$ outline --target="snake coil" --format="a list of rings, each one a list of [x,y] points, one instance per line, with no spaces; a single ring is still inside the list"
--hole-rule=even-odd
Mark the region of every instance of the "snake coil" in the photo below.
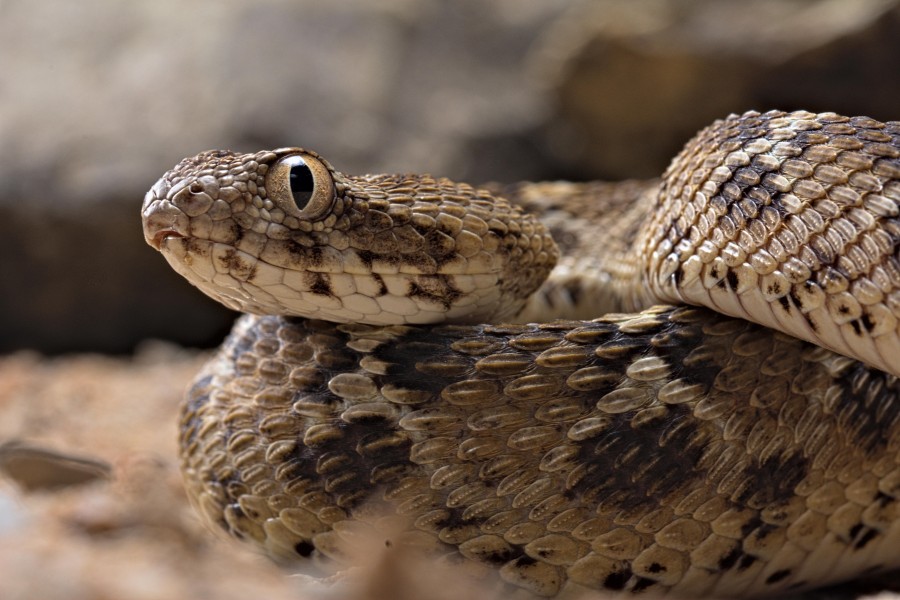
[[[587,590],[752,596],[811,588],[900,565],[900,123],[839,115],[771,112],[728,117],[701,131],[674,160],[661,181],[576,184],[560,182],[487,190],[424,175],[344,175],[314,152],[293,148],[245,154],[213,150],[185,160],[158,180],[143,202],[144,236],[178,271],[207,294],[246,314],[186,394],[179,432],[188,494],[206,520],[265,549],[273,557],[321,566],[346,563],[355,540],[369,534],[450,562],[476,578],[543,596],[574,596]]]

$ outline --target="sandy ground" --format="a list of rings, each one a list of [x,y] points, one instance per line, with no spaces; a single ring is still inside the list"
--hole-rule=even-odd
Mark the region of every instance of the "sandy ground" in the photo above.
[[[175,423],[179,398],[204,357],[169,346],[147,346],[132,359],[85,356],[50,359],[20,352],[0,360],[0,463],[5,476],[0,477],[0,598],[134,599],[179,598],[298,598],[297,581],[251,550],[212,535],[195,518],[182,491],[176,456]]]
[[[9,600],[32,598],[77,600],[126,598],[140,600],[168,599],[331,598],[466,598],[491,596],[464,588],[452,577],[440,577],[433,567],[409,568],[410,557],[376,557],[355,588],[326,589],[280,568],[244,545],[210,533],[195,517],[182,490],[176,454],[175,422],[181,393],[206,356],[161,343],[147,344],[133,357],[121,358],[87,355],[48,359],[32,353],[16,353],[0,359],[0,599]],[[842,588],[808,598],[858,598],[861,588]],[[417,582],[404,581],[400,574],[423,578]]]

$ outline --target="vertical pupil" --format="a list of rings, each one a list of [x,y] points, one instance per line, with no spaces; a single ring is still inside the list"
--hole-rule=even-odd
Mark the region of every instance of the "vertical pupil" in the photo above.
[[[299,162],[291,166],[289,175],[291,192],[297,208],[301,210],[305,208],[313,194],[315,183],[311,172],[307,164],[300,159]]]

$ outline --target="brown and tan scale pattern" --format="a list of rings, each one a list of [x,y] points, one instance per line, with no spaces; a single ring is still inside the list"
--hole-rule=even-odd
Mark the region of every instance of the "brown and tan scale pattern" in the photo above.
[[[862,360],[896,374],[900,371],[900,259],[897,255],[900,221],[900,122],[882,123],[866,117],[847,117],[831,113],[773,113],[733,116],[697,135],[668,168],[659,197],[659,210],[654,210],[639,237],[648,291],[643,294],[657,301],[700,303],[724,313],[754,321]]]
[[[408,545],[455,563],[464,560],[498,569],[500,583],[545,596],[601,589],[727,595],[759,595],[822,585],[867,570],[900,566],[895,550],[900,539],[900,386],[895,378],[815,346],[756,325],[693,308],[662,308],[635,315],[545,325],[402,327],[381,328],[270,317],[245,317],[190,391],[181,427],[187,486],[206,518],[236,535],[251,539],[282,560],[305,558],[341,564],[361,535],[383,536],[394,546]],[[397,514],[405,526],[399,533],[389,515]],[[499,583],[477,568],[474,575]]]
[[[900,123],[837,115],[773,112],[731,116],[698,133],[659,181],[575,184],[562,182],[482,189],[422,175],[347,177],[311,152],[289,149],[245,155],[215,151],[187,159],[161,179],[146,196],[143,211],[145,236],[180,273],[211,295],[246,312],[276,314],[244,317],[195,382],[185,402],[181,426],[183,465],[189,494],[207,520],[284,560],[328,571],[354,563],[368,539],[430,555],[501,591],[563,597],[599,590],[683,595],[762,596],[820,586],[900,566],[900,189]],[[284,201],[294,188],[275,177],[298,152],[318,165],[312,210]],[[405,325],[511,317],[524,305],[523,325]],[[703,308],[657,307],[630,315],[659,301],[707,305]],[[525,299],[561,253],[559,263],[532,299]]]

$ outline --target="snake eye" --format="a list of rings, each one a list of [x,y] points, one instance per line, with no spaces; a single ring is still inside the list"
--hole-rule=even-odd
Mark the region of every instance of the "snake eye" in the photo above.
[[[271,168],[266,176],[266,188],[270,199],[289,215],[307,220],[316,219],[325,215],[331,207],[334,199],[334,190],[332,177],[330,171],[320,160],[308,154],[300,153],[284,157]]]
[[[311,170],[301,156],[298,155],[287,158],[285,162],[290,165],[289,178],[291,191],[295,204],[301,211],[306,207],[313,196],[315,189],[315,182]]]

